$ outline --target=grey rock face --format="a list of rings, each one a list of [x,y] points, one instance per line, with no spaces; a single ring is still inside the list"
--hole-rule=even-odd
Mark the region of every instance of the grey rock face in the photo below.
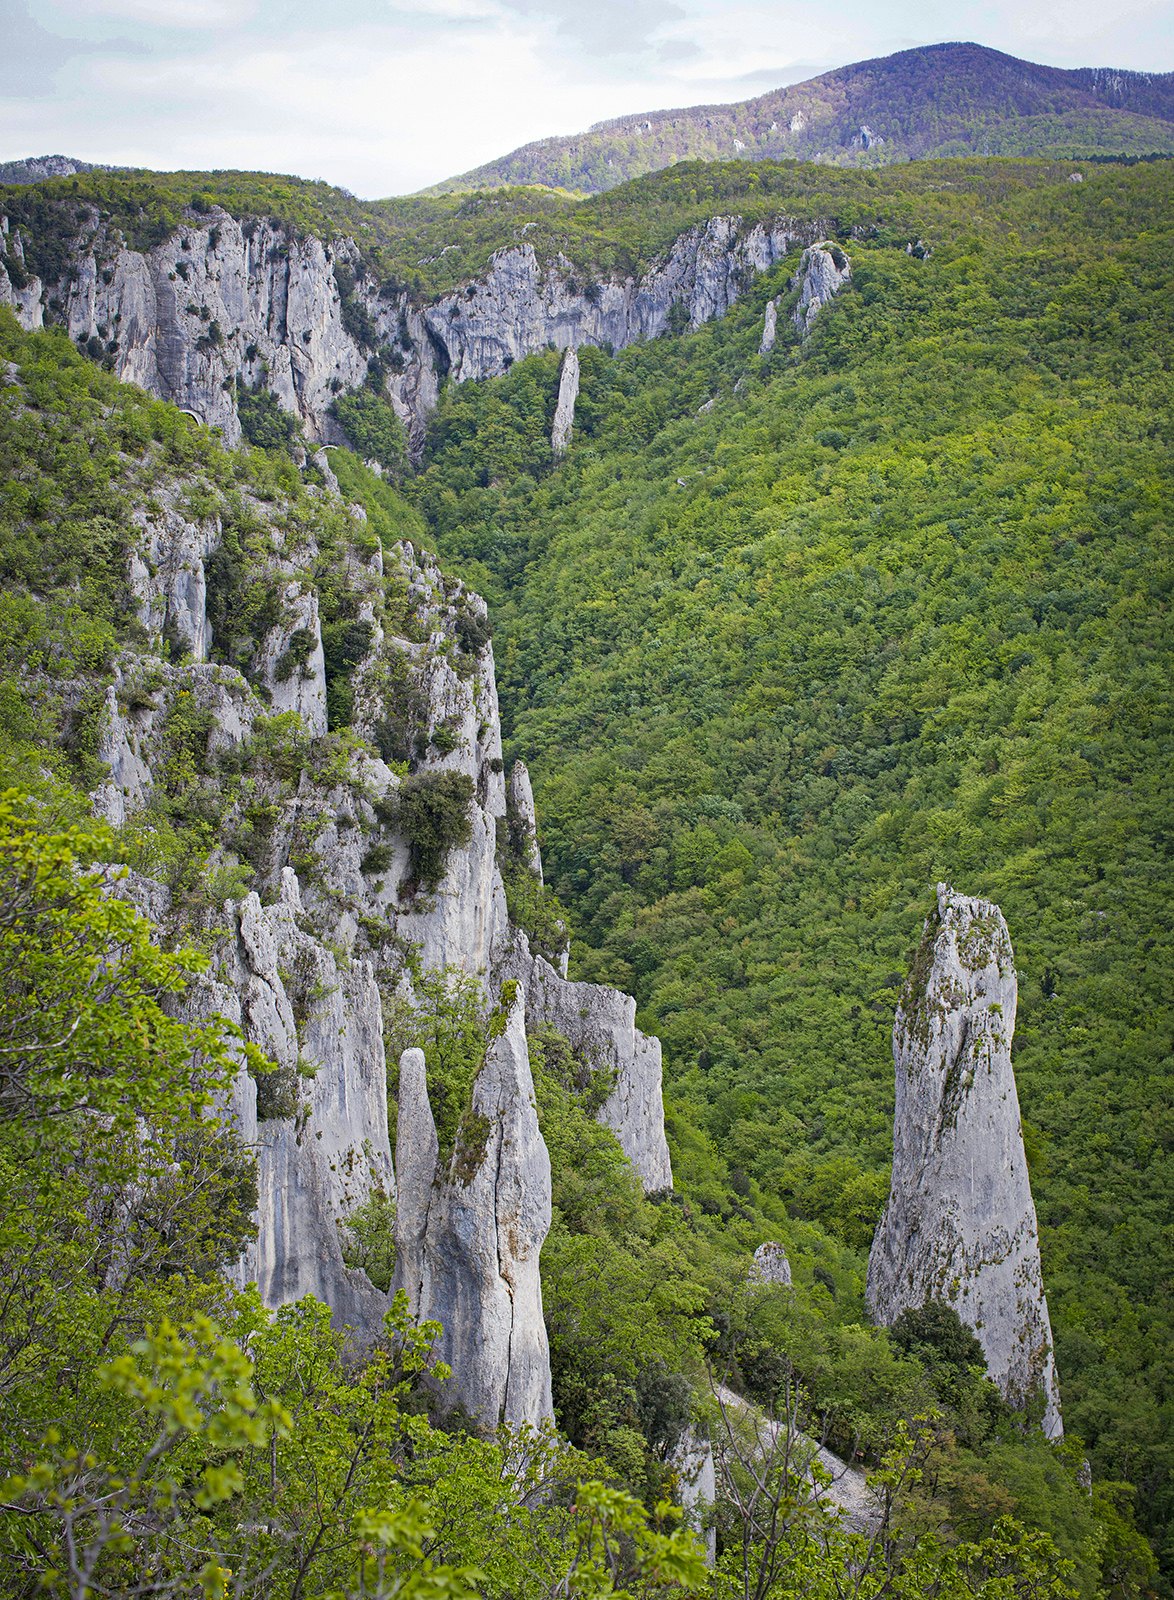
[[[465,1121],[446,1169],[440,1169],[436,1128],[428,1098],[423,1052],[407,1050],[401,1060],[396,1162],[399,1178],[396,1285],[406,1290],[412,1310],[421,1319],[438,1318],[444,1327],[438,1353],[455,1374],[443,1397],[489,1429],[504,1423],[540,1422],[552,1416],[548,1346],[542,1312],[539,1254],[551,1222],[550,1160],[539,1131],[525,1033],[525,1001],[519,991],[511,1003],[504,1031],[492,1042],[472,1093],[472,1116]]]
[[[716,1526],[705,1526],[708,1514],[712,1511],[717,1497],[716,1468],[712,1444],[689,1427],[682,1436],[669,1460],[678,1478],[680,1502],[686,1514],[685,1521],[700,1537],[706,1552],[707,1563],[712,1566],[716,1559]]]
[[[255,894],[247,895],[236,914],[236,940],[198,996],[201,1007],[228,1015],[278,1066],[282,1090],[292,1089],[296,1104],[290,1115],[257,1119],[257,1085],[243,1073],[238,1077],[233,1106],[244,1141],[257,1150],[258,1236],[237,1270],[239,1282],[256,1281],[266,1305],[276,1306],[312,1293],[330,1305],[337,1321],[365,1340],[378,1334],[388,1301],[360,1270],[345,1266],[339,1225],[375,1193],[395,1195],[388,1131],[381,1000],[370,964],[358,960],[343,969],[332,952],[297,927],[301,904],[296,875],[286,868],[279,901],[264,908]],[[313,997],[300,1029],[290,988]]]
[[[800,289],[800,297],[793,314],[793,321],[802,338],[810,333],[820,309],[832,299],[851,278],[850,261],[838,245],[824,241],[804,249],[799,269],[790,287]]]
[[[948,1302],[980,1339],[991,1377],[1008,1399],[1017,1405],[1042,1394],[1044,1431],[1053,1438],[1062,1432],[1058,1387],[1039,1254],[1037,1219],[1031,1194],[1010,1052],[1016,1013],[1017,983],[1009,934],[998,907],[941,885],[897,1013],[893,1039],[896,1085],[893,1176],[889,1200],[871,1248],[866,1303],[879,1323],[892,1323],[903,1310],[937,1300]]]
[[[777,300],[772,300],[767,303],[764,315],[764,324],[759,349],[761,355],[769,354],[773,350],[777,336]]]
[[[314,442],[343,443],[343,432],[329,412],[335,394],[360,389],[367,377],[369,352],[347,329],[335,267],[355,277],[352,290],[380,342],[398,347],[403,366],[386,380],[387,396],[406,427],[413,452],[422,449],[425,419],[436,404],[443,370],[459,381],[501,375],[515,359],[555,346],[570,352],[584,344],[620,347],[664,333],[674,306],[684,306],[693,329],[729,310],[756,274],[768,270],[799,244],[811,244],[829,225],[783,218],[746,227],[738,217],[714,217],[680,235],[666,255],[639,278],[611,278],[581,289],[569,260],[541,264],[529,244],[497,251],[483,277],[426,305],[380,293],[363,278],[360,253],[353,240],[300,237],[263,219],[240,222],[217,207],[146,254],[131,249],[93,213],[76,241],[69,273],[58,284],[15,287],[0,265],[0,303],[12,304],[25,327],[40,326],[48,299],[59,302],[72,340],[101,340],[119,376],[179,406],[235,444],[242,437],[235,397],[239,386],[266,385]],[[20,230],[13,230],[9,249],[20,257]],[[574,362],[563,367],[569,397]]]
[[[325,666],[317,595],[304,590],[301,582],[294,580],[283,587],[284,621],[266,637],[259,664],[262,680],[268,689],[273,713],[294,712],[300,716],[307,731],[319,737],[327,732],[327,711]],[[296,634],[309,637],[309,652],[301,666],[292,666],[286,655]]]
[[[507,796],[507,811],[512,831],[516,831],[519,847],[529,869],[539,881],[543,883],[543,870],[537,839],[536,811],[532,786],[526,764],[519,759],[513,765],[510,772]]]
[[[280,619],[252,645],[245,670],[211,661],[207,571],[223,532],[215,519],[192,520],[181,486],[161,477],[133,528],[130,583],[153,653],[122,653],[108,694],[100,746],[109,774],[94,802],[116,824],[145,804],[168,753],[169,717],[180,696],[207,717],[207,755],[249,760],[249,812],[230,816],[225,839],[244,838],[274,900],[264,905],[255,893],[222,910],[233,929],[184,1003],[192,1017],[220,1011],[279,1066],[274,1080],[238,1074],[230,1109],[258,1160],[258,1237],[237,1270],[238,1281],[255,1280],[270,1306],[313,1292],[363,1341],[378,1332],[388,1299],[342,1257],[348,1217],[373,1197],[398,1195],[398,1272],[420,1314],[446,1323],[444,1351],[458,1373],[453,1399],[486,1423],[540,1421],[551,1414],[550,1377],[537,1258],[550,1221],[550,1168],[538,1125],[525,1040],[526,999],[519,991],[474,1087],[466,1136],[442,1173],[422,1058],[407,1052],[401,1074],[396,1175],[390,1160],[381,998],[403,981],[405,944],[415,945],[424,970],[453,965],[476,978],[536,979],[536,1018],[549,1019],[616,1082],[603,1113],[650,1190],[671,1182],[660,1095],[660,1046],[634,1028],[635,1002],[611,990],[571,983],[511,934],[497,857],[499,824],[507,819],[531,870],[541,876],[532,788],[523,764],[504,779],[492,649],[477,645],[485,605],[405,544],[385,555],[399,564],[416,623],[411,640],[389,634],[381,551],[366,555],[359,525],[341,557],[358,620],[370,626],[370,650],[353,672],[353,728],[371,740],[405,693],[414,707],[408,727],[424,770],[461,772],[471,780],[470,839],[450,852],[440,884],[428,895],[409,889],[409,842],[395,830],[395,792],[401,781],[382,760],[357,751],[334,770],[309,763],[268,772],[260,719],[297,711],[301,735],[325,733],[325,682],[317,596],[306,578],[323,554],[313,544],[290,542],[276,519],[259,545],[257,581],[272,581]],[[159,917],[168,914],[167,891],[143,878],[135,895]],[[242,826],[251,813],[268,820],[262,836]],[[513,949],[513,967],[501,971],[498,953]],[[265,524],[266,506],[250,505],[250,513]],[[209,868],[233,864],[225,852]]]
[[[752,1280],[764,1283],[789,1287],[792,1283],[792,1275],[789,1261],[784,1246],[777,1242],[771,1241],[760,1245],[754,1252],[751,1274]]]
[[[552,453],[557,458],[565,454],[570,442],[580,378],[579,357],[574,347],[570,345],[565,352],[561,369],[559,390],[551,437]]]
[[[518,933],[498,953],[493,967],[500,978],[518,978],[525,988],[528,1019],[532,1024],[547,1023],[566,1037],[576,1052],[593,1067],[610,1073],[614,1086],[597,1117],[613,1131],[647,1193],[672,1187],[671,1161],[664,1129],[661,1046],[658,1039],[645,1036],[635,1026],[636,1000],[605,986],[566,980],[544,957],[532,955],[525,935]]]

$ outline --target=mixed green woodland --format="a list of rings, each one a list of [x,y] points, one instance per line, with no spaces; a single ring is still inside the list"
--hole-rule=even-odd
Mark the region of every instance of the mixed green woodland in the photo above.
[[[176,1022],[175,1000],[214,940],[217,904],[259,882],[260,860],[222,830],[255,773],[283,762],[344,772],[349,748],[345,595],[336,589],[328,748],[291,755],[278,726],[235,774],[215,769],[199,719],[182,725],[152,812],[114,834],[89,822],[97,714],[118,650],[141,647],[126,579],[129,518],[164,472],[249,549],[248,496],[334,550],[359,536],[297,467],[284,440],[231,453],[173,409],[114,381],[54,331],[26,336],[0,313],[0,354],[19,380],[0,387],[0,788],[0,1155],[6,1201],[0,1227],[1,1590],[15,1594],[404,1595],[425,1600],[611,1593],[770,1597],[1167,1595],[1173,1559],[1171,1342],[1168,824],[1171,176],[1168,163],[1084,165],[971,161],[856,173],[778,163],[683,166],[582,204],[526,191],[365,207],[322,187],[242,175],[83,175],[3,197],[47,252],[66,247],[70,206],[95,198],[148,242],[198,202],[354,234],[374,274],[435,293],[536,220],[527,238],[588,274],[647,262],[684,226],[717,211],[821,217],[852,258],[852,281],[801,344],[789,321],[791,261],[757,282],[724,320],[616,353],[585,348],[572,450],[556,465],[548,445],[561,358],[546,351],[487,383],[445,386],[421,463],[394,483],[334,451],[343,496],[366,506],[365,537],[422,542],[489,599],[508,754],[525,757],[535,783],[550,898],[518,912],[538,929],[570,920],[573,972],[635,993],[642,1027],[663,1039],[675,1192],[643,1197],[565,1040],[547,1030],[531,1039],[541,1125],[555,1168],[555,1219],[541,1262],[560,1438],[483,1437],[437,1414],[430,1339],[393,1309],[384,1343],[358,1363],[313,1302],[268,1312],[223,1276],[251,1227],[251,1164],[213,1108],[237,1053],[230,1029]],[[999,901],[1010,925],[1021,983],[1016,1065],[1064,1403],[1066,1442],[1054,1447],[985,1380],[973,1338],[941,1307],[874,1329],[862,1309],[866,1252],[886,1192],[892,1109],[891,1022],[907,962],[938,879]],[[854,1535],[832,1525],[804,1463],[757,1460],[713,1397],[718,1379],[871,1470],[885,1492],[882,1532]],[[458,1085],[485,1053],[486,997],[439,973],[393,1023]],[[723,1476],[712,1574],[674,1515],[674,1448],[688,1424],[714,1438]],[[161,950],[141,916],[100,887],[119,861],[168,883],[187,908],[189,935]],[[748,1284],[749,1253],[771,1237],[787,1244],[794,1289]],[[386,1216],[358,1232],[355,1257],[384,1272]],[[780,296],[779,344],[758,355],[765,304]]]

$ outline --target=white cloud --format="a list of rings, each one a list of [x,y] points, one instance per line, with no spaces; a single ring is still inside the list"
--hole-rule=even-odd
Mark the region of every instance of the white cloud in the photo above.
[[[90,27],[104,23],[131,23],[150,28],[173,28],[182,30],[216,28],[238,28],[246,25],[256,10],[256,5],[242,0],[55,0],[49,11],[62,21],[72,18],[84,21]]]

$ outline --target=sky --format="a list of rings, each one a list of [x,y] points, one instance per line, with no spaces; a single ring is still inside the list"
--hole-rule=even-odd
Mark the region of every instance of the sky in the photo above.
[[[1174,2],[1167,0],[847,0],[821,8],[806,0],[0,0],[0,159],[59,153],[89,161],[160,169],[237,167],[328,179],[365,198],[409,193],[542,137],[576,132],[610,117],[674,106],[740,100],[857,61],[924,44],[966,39],[1055,66],[1103,65],[1158,71],[1174,69]]]

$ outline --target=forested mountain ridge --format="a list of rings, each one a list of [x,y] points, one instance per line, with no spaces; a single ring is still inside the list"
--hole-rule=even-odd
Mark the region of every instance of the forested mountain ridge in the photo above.
[[[955,1593],[928,1527],[947,1523],[967,1553],[1007,1510],[1058,1540],[1086,1593],[1144,1593],[1154,1580],[1128,1529],[1132,1482],[1154,1533],[1164,1510],[1161,1101],[1164,914],[1155,841],[1163,812],[1163,533],[1170,176],[1161,164],[1124,169],[1007,163],[946,165],[878,175],[748,165],[651,177],[564,226],[598,251],[602,216],[626,249],[646,250],[692,208],[753,217],[757,206],[827,221],[852,278],[809,329],[793,324],[798,245],[744,283],[726,315],[613,353],[585,345],[568,454],[555,466],[549,441],[561,364],[556,350],[516,359],[503,376],[440,387],[419,471],[382,484],[342,451],[329,458],[344,497],[367,509],[358,545],[428,542],[491,598],[508,741],[535,774],[547,869],[576,922],[575,975],[631,986],[666,1046],[676,1199],[642,1198],[609,1135],[584,1113],[600,1095],[556,1031],[537,1027],[530,1041],[540,1121],[554,1160],[554,1220],[541,1262],[558,1420],[574,1440],[652,1502],[671,1478],[664,1445],[684,1425],[679,1374],[700,1378],[708,1354],[766,1402],[797,1377],[804,1418],[877,1467],[901,1423],[930,1403],[946,1411],[911,1512],[933,1574],[906,1552],[887,1593]],[[1017,1059],[1069,1429],[1093,1446],[1095,1497],[1079,1487],[1079,1442],[1054,1450],[1000,1411],[950,1328],[873,1329],[862,1317],[864,1255],[884,1195],[892,1079],[887,1046],[898,985],[939,874],[1005,907],[1022,977]],[[84,630],[75,587],[124,642],[118,545],[103,486],[160,445],[194,467],[193,501],[234,522],[233,483],[278,505],[292,532],[341,517],[288,409],[269,453],[219,454],[207,434],[79,360],[62,336],[4,331],[8,402],[53,448],[13,435],[7,583],[16,594],[5,687],[7,772],[57,814],[81,815],[100,772],[81,710],[105,683],[111,636]],[[206,867],[237,898],[270,817],[260,767],[233,775],[222,801],[251,808],[226,842],[205,728],[186,727],[162,811],[107,849],[137,849],[203,904]],[[368,737],[352,685],[364,598],[350,533],[311,579],[329,605],[328,741],[309,753],[309,783],[331,782]],[[485,1041],[465,996],[439,986],[416,1022],[462,1074]],[[136,205],[141,226],[216,227],[163,181],[103,192]],[[33,619],[64,713],[31,721],[20,675]],[[747,1291],[749,1253],[767,1236],[787,1241],[794,1288]],[[272,693],[304,681],[296,627],[263,678]],[[559,912],[549,899],[524,907],[535,936],[559,946]],[[478,723],[436,732],[422,764],[444,764],[449,736],[486,742]],[[485,202],[469,253],[518,218]],[[280,741],[263,754],[284,783],[308,752]],[[456,1457],[427,1436],[424,1454],[459,1497]],[[385,1214],[353,1246],[378,1275]],[[334,974],[325,967],[300,1002],[329,1014]],[[780,1592],[833,1593],[835,1561],[806,1580]],[[409,626],[402,598],[386,594],[378,620]],[[446,617],[452,661],[478,641]],[[296,841],[297,872],[313,872],[314,840]],[[361,793],[329,810],[367,819]],[[274,1334],[255,1334],[271,1381]],[[760,355],[770,306],[778,336]],[[499,1469],[486,1457],[474,1499]]]
[[[1093,68],[1067,70],[1030,63],[973,43],[943,43],[854,64],[744,102],[639,113],[594,125],[586,133],[539,140],[430,189],[429,194],[532,183],[593,194],[682,160],[795,159],[868,167],[931,157],[1044,155],[1068,157],[1169,152],[1174,146],[1174,75]]]

